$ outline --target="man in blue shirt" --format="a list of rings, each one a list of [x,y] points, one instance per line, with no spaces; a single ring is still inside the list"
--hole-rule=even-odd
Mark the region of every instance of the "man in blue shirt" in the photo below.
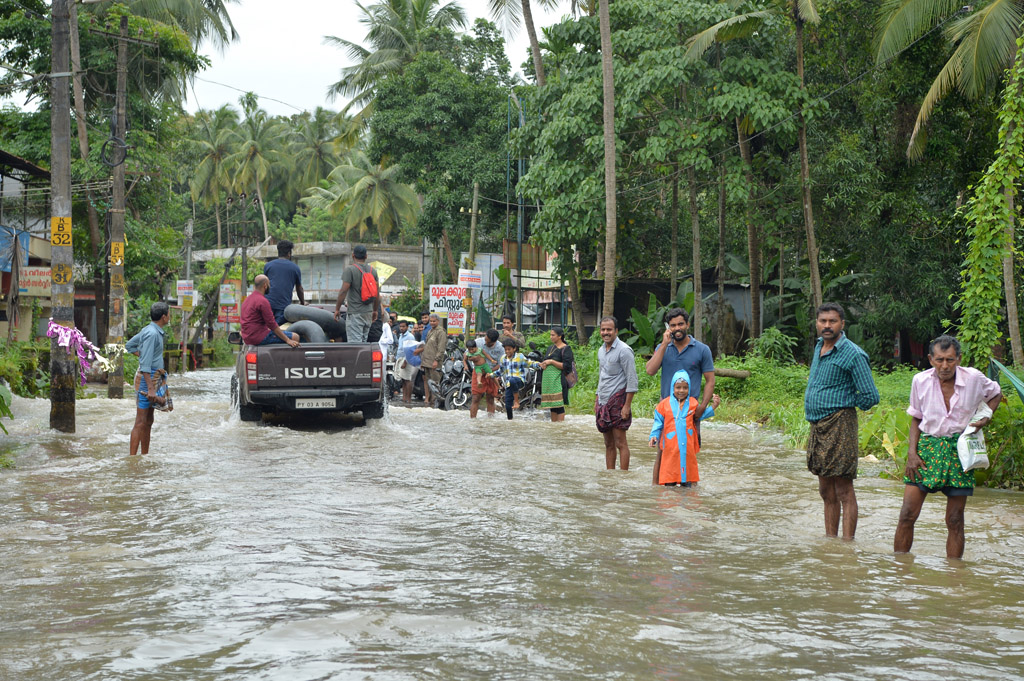
[[[293,289],[297,294],[299,304],[304,305],[304,290],[301,283],[301,269],[291,260],[294,244],[288,240],[282,240],[277,244],[278,258],[270,261],[265,264],[263,272],[270,280],[270,291],[267,297],[278,326],[285,323],[284,310],[292,301]]]
[[[168,304],[158,301],[151,306],[151,323],[127,342],[125,347],[126,351],[139,356],[139,365],[136,380],[137,413],[136,420],[130,435],[130,455],[136,455],[140,447],[143,455],[148,454],[154,415],[154,408],[158,405],[163,406],[166,402],[166,384],[163,380],[164,368],[163,357],[165,332],[163,328],[170,321]]]
[[[653,376],[661,369],[661,400],[673,394],[672,378],[678,370],[686,370],[696,393],[703,377],[705,382],[703,392],[698,399],[698,405],[694,411],[694,420],[695,430],[699,438],[700,418],[714,396],[715,376],[712,355],[709,347],[688,334],[689,326],[687,312],[681,308],[672,308],[666,314],[665,320],[667,324],[662,341],[655,349],[654,353],[644,366],[647,374]]]

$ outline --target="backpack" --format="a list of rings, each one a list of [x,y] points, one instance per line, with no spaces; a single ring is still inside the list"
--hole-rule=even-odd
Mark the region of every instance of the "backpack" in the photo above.
[[[355,265],[362,275],[360,288],[361,300],[367,302],[377,297],[379,292],[377,282],[374,276],[374,271],[371,266],[368,271],[364,271],[361,266]]]

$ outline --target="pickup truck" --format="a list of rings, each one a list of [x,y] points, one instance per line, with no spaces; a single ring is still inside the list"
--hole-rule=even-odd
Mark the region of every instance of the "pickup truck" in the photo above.
[[[236,361],[235,372],[231,380],[231,400],[242,421],[260,421],[264,413],[306,411],[361,412],[366,420],[383,418],[385,408],[385,361],[379,345],[368,343],[302,343],[297,349],[281,344],[258,346],[243,344],[239,333],[233,331],[228,342],[242,346]]]

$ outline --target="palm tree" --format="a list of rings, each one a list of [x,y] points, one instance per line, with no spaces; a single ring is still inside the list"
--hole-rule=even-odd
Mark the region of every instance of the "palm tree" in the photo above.
[[[103,0],[95,1],[83,5],[88,11],[103,15],[116,1],[127,6],[130,12],[134,15],[158,21],[181,29],[196,47],[207,39],[220,49],[239,38],[228,12],[228,5],[240,0]]]
[[[337,117],[335,113],[318,106],[313,112],[305,112],[295,117],[296,128],[292,132],[289,148],[296,171],[293,175],[297,186],[303,189],[319,184],[340,161],[336,141],[339,135],[336,125]]]
[[[357,228],[360,239],[375,229],[382,243],[386,243],[389,236],[400,229],[403,224],[414,225],[421,210],[419,200],[413,187],[399,182],[395,178],[401,173],[398,164],[388,165],[386,159],[374,165],[362,151],[353,151],[345,163],[335,168],[328,176],[329,187],[310,187],[308,196],[303,201],[308,207],[324,209],[332,216],[340,216],[347,213],[344,226],[346,235]]]
[[[603,100],[603,121],[606,218],[603,308],[602,315],[613,315],[616,266],[617,211],[616,206],[616,142],[614,124],[614,88],[612,44],[608,0],[600,0],[598,9],[602,64]]]
[[[269,238],[269,232],[266,215],[264,186],[268,184],[274,169],[289,165],[289,158],[281,151],[280,144],[285,135],[282,125],[268,116],[267,112],[259,107],[257,97],[252,93],[248,93],[240,98],[244,113],[244,118],[234,134],[238,149],[226,158],[226,162],[235,168],[233,183],[235,190],[245,191],[248,187],[255,187],[261,213],[265,240]]]
[[[202,157],[190,182],[192,199],[214,209],[217,227],[217,248],[222,248],[222,229],[219,208],[222,193],[230,192],[233,174],[228,159],[234,151],[238,121],[237,111],[225,105],[214,111],[200,111],[196,117],[196,121],[200,126],[199,135],[194,141],[201,150]]]
[[[907,150],[908,158],[917,159],[924,153],[925,137],[921,132],[937,102],[955,88],[968,98],[977,98],[1012,64],[1016,51],[1016,40],[1021,34],[1021,25],[1024,20],[1024,2],[1020,0],[993,0],[966,7],[961,0],[884,0],[881,7],[876,59],[880,63],[893,58],[922,36],[942,24],[949,22],[944,31],[946,38],[956,48],[933,82],[921,105]],[[953,18],[965,11],[964,17]]]
[[[773,17],[784,17],[792,20],[795,28],[796,67],[801,91],[805,91],[803,40],[803,30],[806,23],[817,24],[821,20],[816,8],[817,0],[773,0],[767,8],[739,14],[719,22],[690,38],[687,43],[686,58],[695,59],[700,57],[715,43],[752,35],[760,26]],[[798,141],[800,160],[800,177],[812,300],[815,309],[822,304],[822,294],[809,174],[809,165],[806,136],[807,126],[802,107],[797,111],[798,127]],[[902,0],[909,3],[915,0]]]
[[[465,12],[454,0],[443,5],[437,0],[381,0],[375,4],[365,6],[356,1],[362,15],[359,21],[367,27],[365,39],[370,48],[335,36],[324,36],[324,43],[344,49],[354,64],[341,69],[341,79],[329,87],[328,94],[332,99],[339,96],[352,98],[346,109],[352,106],[365,106],[372,101],[377,85],[390,74],[397,73],[423,49],[421,38],[426,28],[444,28],[453,29],[465,27],[467,20]]]
[[[537,85],[543,87],[546,83],[545,73],[536,30],[534,25],[530,0],[489,0],[491,14],[504,25],[506,33],[511,37],[515,35],[521,25],[525,23],[530,43]],[[556,8],[559,4],[558,0],[539,0],[539,4],[546,9]]]

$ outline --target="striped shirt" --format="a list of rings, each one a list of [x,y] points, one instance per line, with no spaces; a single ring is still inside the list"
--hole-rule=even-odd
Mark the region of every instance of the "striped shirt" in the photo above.
[[[527,368],[532,366],[536,368],[540,368],[540,363],[527,358],[521,353],[515,353],[512,358],[503,357],[499,366],[494,373],[502,376],[506,381],[511,378],[517,378],[524,379]]]
[[[822,356],[823,339],[819,337],[814,350],[805,397],[805,417],[807,421],[816,422],[843,408],[858,407],[865,411],[879,403],[879,395],[873,381],[867,355],[864,351],[842,334],[835,346]]]

